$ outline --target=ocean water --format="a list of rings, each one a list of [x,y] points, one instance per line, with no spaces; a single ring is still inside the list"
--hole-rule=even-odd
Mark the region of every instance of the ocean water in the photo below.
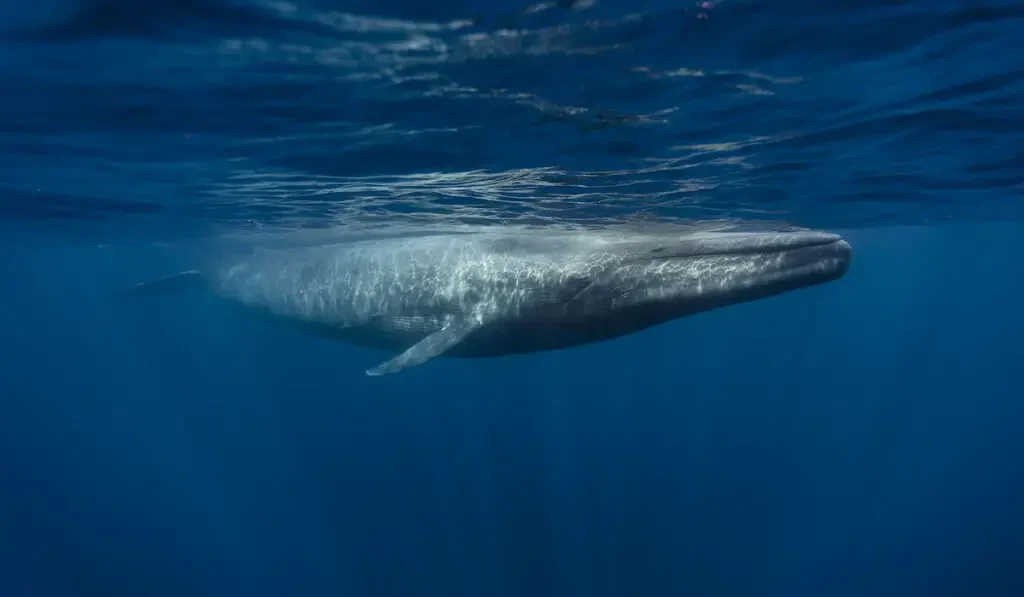
[[[1024,311],[1024,217],[1024,4],[1010,0],[721,1],[601,0],[514,1],[7,0],[0,10],[0,595],[489,596],[1018,596],[1024,594]],[[840,281],[680,320],[617,340],[563,351],[487,360],[438,359],[393,376],[370,378],[362,372],[387,356],[252,320],[200,294],[187,293],[126,306],[110,294],[130,284],[191,267],[217,245],[488,226],[649,228],[679,223],[720,227],[798,226],[839,232],[853,244],[853,267]]]

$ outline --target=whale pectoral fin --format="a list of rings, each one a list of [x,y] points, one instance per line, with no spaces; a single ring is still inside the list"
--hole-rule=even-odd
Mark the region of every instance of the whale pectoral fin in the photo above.
[[[129,287],[115,292],[114,296],[118,298],[126,298],[157,295],[196,289],[202,287],[205,283],[202,274],[197,270],[188,270],[166,276],[146,282],[141,282]]]
[[[473,319],[460,319],[451,322],[439,331],[430,334],[396,357],[367,370],[366,375],[377,376],[399,372],[410,367],[416,366],[441,355],[464,339],[471,333],[481,327],[480,321]]]

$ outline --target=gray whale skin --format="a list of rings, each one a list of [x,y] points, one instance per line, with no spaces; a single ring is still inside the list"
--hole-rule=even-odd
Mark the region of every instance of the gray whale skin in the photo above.
[[[310,247],[256,250],[244,257],[220,261],[207,270],[190,270],[133,286],[121,293],[128,296],[154,294],[197,285],[252,310],[301,325],[304,329],[354,344],[397,352],[397,356],[365,371],[370,376],[397,372],[438,357],[491,357],[566,348],[623,336],[676,318],[836,280],[846,274],[851,258],[851,246],[838,235],[822,232],[756,232],[646,233],[501,231],[368,240]]]

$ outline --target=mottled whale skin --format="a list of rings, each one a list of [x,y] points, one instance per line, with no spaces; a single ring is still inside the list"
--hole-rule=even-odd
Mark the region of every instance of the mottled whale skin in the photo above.
[[[851,247],[837,235],[821,232],[771,232],[637,233],[516,231],[512,233],[486,232],[368,240],[310,247],[263,250],[218,264],[207,271],[186,271],[132,287],[127,294],[159,292],[197,282],[216,293],[252,310],[288,320],[312,331],[355,344],[398,352],[397,356],[366,371],[370,375],[392,374],[436,357],[492,357],[565,348],[619,337],[671,320],[728,305],[750,301],[842,278],[850,265]]]

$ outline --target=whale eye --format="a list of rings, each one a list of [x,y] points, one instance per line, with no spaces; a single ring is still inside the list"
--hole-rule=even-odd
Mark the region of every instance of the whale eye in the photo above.
[[[649,252],[654,253],[659,253],[664,251],[666,249],[663,247],[656,247]]]

